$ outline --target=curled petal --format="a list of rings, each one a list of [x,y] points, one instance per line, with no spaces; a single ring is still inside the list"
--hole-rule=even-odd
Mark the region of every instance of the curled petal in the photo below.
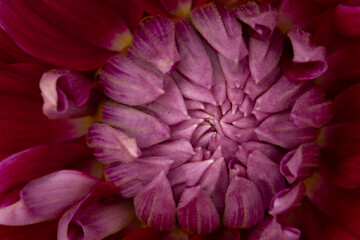
[[[300,200],[301,200],[305,193],[306,189],[305,185],[301,182],[294,186],[296,187],[284,189],[279,192],[275,195],[270,203],[269,210],[269,214],[273,215],[277,215],[287,211],[292,208],[297,206],[297,204],[300,204]]]
[[[167,231],[172,230],[175,226],[175,221],[176,207],[171,188],[168,179],[167,179],[164,171],[161,171],[155,178],[138,193],[134,199],[135,211],[139,219],[145,222],[150,226],[162,231],[166,230]]]
[[[55,70],[44,73],[40,81],[40,88],[42,92],[42,96],[44,101],[43,110],[44,114],[51,119],[58,118],[73,118],[88,115],[93,115],[96,110],[96,106],[100,99],[96,92],[92,92],[93,82],[89,79],[73,71],[67,70]]]
[[[179,202],[177,209],[177,216],[180,226],[185,229],[192,232],[203,233],[209,233],[214,231],[220,224],[219,217],[215,207],[212,202],[211,198],[198,186],[194,186],[196,187],[186,188],[184,191]]]
[[[224,226],[231,228],[236,228],[251,227],[258,223],[264,216],[264,210],[263,203],[261,198],[261,194],[254,183],[244,178],[239,177],[235,177],[231,182],[227,190],[225,198]]]
[[[282,63],[282,69],[285,75],[290,78],[296,80],[309,80],[314,79],[320,76],[325,73],[328,67],[326,60],[326,51],[324,47],[313,44],[310,39],[311,37],[309,33],[302,31],[298,29],[293,29],[288,33],[288,37],[290,38],[293,50],[293,57],[291,61],[287,55]]]
[[[142,155],[145,156],[164,156],[169,158],[173,160],[174,161],[172,165],[171,166],[172,169],[181,165],[191,158],[195,153],[191,144],[188,140],[184,139],[180,139],[170,142],[169,142],[158,144],[148,148],[142,149]]]
[[[120,162],[131,162],[142,154],[138,147],[134,138],[131,138],[121,131],[106,124],[94,124],[89,128],[88,135],[89,147],[93,148],[94,154],[98,160],[105,164],[119,161]]]
[[[271,86],[269,90],[256,99],[255,110],[271,113],[278,112],[285,110],[293,106],[295,102],[299,97],[305,90],[308,85],[308,82],[301,82],[294,80],[289,79],[283,75],[276,83]]]
[[[134,36],[131,48],[129,49],[130,53],[133,53],[145,61],[149,62],[153,65],[164,74],[170,74],[174,68],[176,63],[179,61],[180,57],[176,47],[175,40],[175,28],[174,24],[170,19],[160,16],[156,16],[140,24],[139,28]]]
[[[264,5],[260,5],[254,2],[251,2],[246,5],[242,5],[234,9],[235,14],[238,19],[246,24],[250,29],[250,34],[254,37],[260,40],[265,40],[269,38],[272,34],[279,20],[279,15],[275,9],[270,4]]]
[[[298,146],[303,143],[315,141],[316,137],[316,128],[308,127],[301,127],[295,128],[291,120],[288,112],[283,112],[271,116],[264,121],[262,123],[255,131],[259,139],[288,149],[294,148]]]
[[[133,207],[131,201],[120,198],[118,193],[114,185],[108,182],[100,182],[94,186],[91,190],[82,200],[67,211],[60,219],[58,227],[58,239],[68,239],[71,235],[71,238],[82,237],[86,239],[102,239],[116,232],[125,227],[134,216]]]
[[[25,185],[20,194],[20,200],[13,204],[0,209],[0,223],[6,225],[12,225],[14,226],[31,224],[53,219],[59,217],[70,207],[86,195],[93,185],[97,183],[99,180],[77,171],[71,170],[64,170],[55,172],[32,181]]]
[[[268,75],[276,68],[279,62],[283,48],[283,43],[284,41],[281,32],[277,30],[268,40],[262,41],[255,38],[251,37],[249,41],[249,66],[251,74],[257,84],[262,81],[266,78],[267,74]]]
[[[164,93],[163,84],[163,77],[136,64],[136,63],[129,59],[120,55],[118,55],[109,59],[100,72],[100,80],[104,87],[104,91],[106,95],[120,103],[131,105],[137,105],[151,102]]]
[[[210,44],[213,48],[226,57],[234,61],[234,62],[238,62],[248,55],[248,51],[245,44],[241,34],[242,30],[240,25],[229,10],[222,7],[217,7],[213,5],[208,6],[196,9],[190,13],[190,19],[194,26],[200,33]],[[230,49],[229,46],[233,46]],[[213,24],[208,24],[210,22]]]
[[[177,70],[190,79],[196,83],[206,88],[210,89],[214,83],[212,76],[212,68],[210,60],[202,41],[200,37],[190,25],[190,24],[185,21],[177,22],[175,26],[176,30],[176,40],[180,55],[180,61],[177,66]],[[196,66],[196,68],[193,67]]]
[[[129,163],[114,163],[110,165],[106,166],[105,171],[107,176],[118,188],[122,195],[127,198],[134,197],[163,170],[167,174],[173,161],[165,157],[145,157]]]
[[[4,159],[0,163],[0,192],[4,194],[11,189],[15,187],[21,186],[29,181],[43,176],[50,173],[72,165],[85,159],[86,160],[91,158],[91,153],[87,147],[83,144],[77,143],[60,143],[58,144],[43,146],[38,146],[30,148],[12,155]]]
[[[249,156],[247,168],[247,174],[249,179],[256,185],[260,192],[262,197],[262,200],[264,204],[264,208],[268,208],[268,205],[275,194],[286,187],[285,179],[281,174],[279,169],[279,165],[275,163],[268,158],[262,153],[258,150],[254,150]]]
[[[147,147],[163,141],[168,139],[170,134],[170,130],[168,126],[163,123],[156,118],[150,115],[133,108],[127,106],[109,102],[104,104],[102,111],[102,121],[122,130],[130,137],[135,138],[138,145],[141,148]]]
[[[301,180],[306,178],[310,176],[312,171],[316,166],[318,161],[320,157],[320,150],[318,146],[314,143],[301,144],[297,149],[295,149],[285,154],[281,161],[280,166],[280,170],[283,176],[285,176],[289,183],[292,183],[297,180]]]

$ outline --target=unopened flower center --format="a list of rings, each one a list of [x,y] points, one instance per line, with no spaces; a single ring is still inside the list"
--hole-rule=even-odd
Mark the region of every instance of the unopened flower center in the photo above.
[[[274,204],[278,198],[298,193],[302,188],[295,185],[310,174],[318,156],[318,149],[315,143],[316,129],[328,121],[328,104],[321,89],[311,81],[327,70],[324,58],[324,49],[310,43],[309,36],[297,29],[288,34],[289,40],[276,29],[278,14],[269,6],[259,6],[252,3],[232,10],[212,5],[194,10],[185,21],[174,23],[166,17],[154,17],[141,24],[126,55],[113,57],[105,64],[100,73],[100,79],[110,100],[103,105],[101,120],[89,129],[89,144],[98,160],[105,164],[108,179],[114,183],[125,198],[134,198],[135,210],[138,218],[154,228],[161,230],[171,230],[177,226],[193,233],[211,233],[221,225],[231,228],[249,228],[262,221],[266,214],[277,215],[292,206]],[[292,52],[283,51],[288,44]],[[305,56],[311,51],[311,59]]]

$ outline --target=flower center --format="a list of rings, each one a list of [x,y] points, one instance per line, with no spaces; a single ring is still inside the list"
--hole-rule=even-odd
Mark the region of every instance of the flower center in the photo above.
[[[329,102],[324,99],[324,92],[311,81],[322,74],[326,69],[324,49],[311,44],[309,35],[299,30],[293,30],[288,33],[289,40],[276,28],[279,16],[272,7],[251,3],[232,10],[212,5],[194,10],[186,21],[174,23],[166,17],[154,17],[141,24],[126,55],[113,57],[106,63],[100,73],[100,80],[103,84],[105,93],[112,99],[103,105],[101,120],[90,127],[89,134],[89,144],[98,160],[106,164],[107,178],[114,183],[125,198],[134,198],[135,210],[139,219],[158,230],[171,230],[177,225],[189,232],[208,233],[215,231],[221,224],[230,228],[249,228],[260,222],[267,213],[274,215],[282,213],[292,205],[303,190],[298,182],[309,175],[319,155],[315,142],[317,129],[329,120]],[[280,201],[284,198],[292,199],[288,201]]]

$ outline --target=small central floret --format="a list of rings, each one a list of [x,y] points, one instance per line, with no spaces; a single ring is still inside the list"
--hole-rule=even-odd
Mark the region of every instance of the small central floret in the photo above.
[[[198,233],[211,233],[221,225],[231,228],[249,228],[263,221],[265,214],[277,215],[289,209],[303,194],[304,188],[300,181],[309,175],[320,153],[315,143],[317,128],[329,121],[329,102],[325,100],[323,91],[311,81],[322,74],[327,68],[324,48],[312,45],[308,34],[296,29],[289,32],[287,38],[276,28],[279,17],[276,11],[269,5],[263,6],[251,3],[232,10],[212,5],[194,10],[186,21],[174,23],[166,17],[154,17],[141,24],[126,55],[113,57],[104,66],[99,75],[105,92],[111,99],[102,106],[102,114],[100,122],[93,124],[89,131],[89,144],[98,160],[105,164],[107,178],[117,186],[123,197],[134,198],[135,211],[139,219],[158,230],[170,230],[178,226],[188,231]],[[296,231],[281,229],[289,234],[297,234]]]

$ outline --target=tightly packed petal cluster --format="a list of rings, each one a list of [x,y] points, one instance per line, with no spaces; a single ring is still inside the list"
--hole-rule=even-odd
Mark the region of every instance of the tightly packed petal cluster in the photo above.
[[[331,119],[330,104],[321,88],[311,81],[326,72],[325,49],[311,44],[309,34],[297,29],[292,30],[285,36],[276,28],[279,18],[278,13],[270,6],[251,3],[231,10],[223,7],[212,5],[194,10],[189,14],[189,19],[175,23],[165,17],[153,17],[141,23],[125,56],[116,56],[108,60],[98,75],[106,95],[112,99],[102,104],[99,121],[90,127],[88,136],[89,144],[98,160],[106,165],[105,170],[107,178],[117,186],[124,198],[134,198],[135,211],[138,218],[158,230],[171,230],[178,226],[191,233],[211,233],[221,225],[230,228],[250,228],[263,221],[264,217],[269,214],[276,216],[292,207],[305,192],[301,180],[309,176],[319,157],[319,149],[315,143],[317,128],[327,123]],[[295,229],[284,229],[284,234],[300,234]]]
[[[360,237],[359,116],[359,69],[360,9],[358,0],[331,1],[315,0],[219,0],[206,4],[206,0],[71,0],[48,1],[0,0],[0,95],[1,103],[0,172],[0,238],[15,240],[26,239],[145,240],[200,240],[211,239],[241,240],[356,239]]]

